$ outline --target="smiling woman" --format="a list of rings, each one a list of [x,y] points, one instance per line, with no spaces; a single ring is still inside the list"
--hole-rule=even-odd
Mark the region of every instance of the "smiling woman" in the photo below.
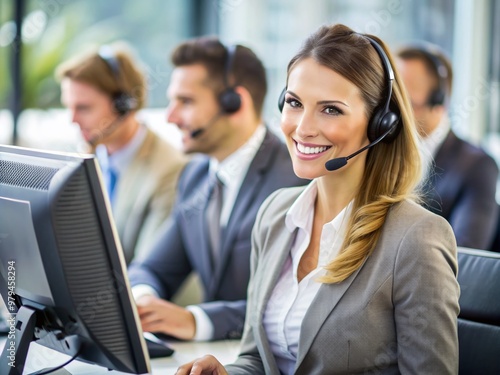
[[[307,58],[295,66],[289,75],[287,92],[282,117],[281,126],[292,158],[295,172],[299,177],[312,179],[322,175],[330,175],[324,164],[329,160],[349,154],[362,147],[368,143],[366,109],[357,86],[339,74],[327,67],[318,63],[313,58]],[[352,163],[351,171],[356,164],[358,169],[364,168],[365,154],[358,157],[356,161]]]
[[[281,123],[296,175],[314,180],[306,187],[282,189],[271,195],[261,206],[253,231],[252,277],[249,290],[246,324],[241,353],[235,363],[224,368],[213,357],[207,356],[181,367],[177,374],[201,374],[205,369],[218,373],[259,374],[363,373],[376,371],[382,374],[405,373],[456,374],[458,366],[457,324],[459,288],[456,279],[457,265],[455,240],[449,224],[443,219],[427,211],[414,202],[420,174],[420,160],[417,145],[417,137],[409,103],[385,44],[375,36],[357,33],[343,25],[324,26],[309,37],[288,65],[288,77],[282,112]],[[353,160],[336,168],[325,168],[326,163],[351,153]],[[366,153],[360,153],[368,144],[372,148]]]

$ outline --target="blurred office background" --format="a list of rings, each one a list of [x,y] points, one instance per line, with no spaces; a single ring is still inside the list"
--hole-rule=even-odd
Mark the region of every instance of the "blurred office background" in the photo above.
[[[276,104],[277,98],[284,85],[287,62],[307,36],[320,25],[341,22],[358,31],[378,35],[394,49],[407,42],[422,39],[438,44],[447,52],[454,65],[455,76],[451,115],[453,127],[461,136],[484,147],[500,162],[500,1],[495,0],[180,0],[0,0],[0,143],[73,151],[80,141],[77,126],[69,124],[69,115],[61,108],[59,87],[54,78],[54,69],[59,63],[77,52],[90,47],[123,39],[131,45],[144,65],[148,81],[148,108],[141,113],[147,122],[175,144],[179,142],[175,126],[164,121],[165,93],[171,70],[168,60],[169,54],[175,45],[187,38],[202,35],[217,35],[226,43],[240,43],[254,49],[264,61],[270,85],[265,107],[265,118],[268,125],[277,129],[279,124],[279,114]]]

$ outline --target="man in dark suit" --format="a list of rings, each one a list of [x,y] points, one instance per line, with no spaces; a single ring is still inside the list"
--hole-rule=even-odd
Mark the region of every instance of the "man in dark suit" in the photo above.
[[[411,100],[420,135],[422,136],[423,156],[427,164],[425,188],[424,206],[447,219],[452,226],[459,246],[483,249],[489,249],[494,238],[498,216],[498,207],[495,200],[498,169],[496,162],[482,149],[457,137],[451,128],[447,110],[452,84],[452,69],[450,61],[438,47],[431,44],[417,44],[400,49],[398,53],[399,61],[398,65]]]
[[[167,111],[167,121],[176,124],[181,131],[184,152],[197,154],[184,170],[179,181],[177,199],[172,214],[145,260],[130,267],[129,274],[144,331],[164,333],[181,339],[208,340],[240,337],[244,324],[251,244],[251,232],[258,209],[268,195],[279,188],[308,183],[295,176],[286,146],[268,129],[262,124],[262,108],[267,87],[264,66],[251,50],[242,46],[226,47],[214,38],[201,38],[182,43],[172,54],[174,69],[167,93],[170,102]],[[203,289],[203,303],[183,308],[169,301],[192,271],[198,273]],[[222,202],[215,198],[222,195]]]

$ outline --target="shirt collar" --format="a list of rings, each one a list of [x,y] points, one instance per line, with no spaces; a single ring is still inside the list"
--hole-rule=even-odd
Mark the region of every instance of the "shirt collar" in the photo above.
[[[291,206],[286,215],[285,220],[285,224],[288,230],[292,233],[296,228],[300,228],[304,229],[307,228],[309,223],[312,219],[312,215],[309,214],[314,211],[314,207],[315,201],[317,194],[317,180],[312,180]]]
[[[145,139],[147,133],[145,127],[141,125],[131,140],[123,147],[115,152],[111,155],[108,155],[105,145],[101,144],[96,147],[96,155],[103,170],[106,171],[111,168],[112,168],[116,171],[118,175],[122,174],[129,166]]]
[[[291,206],[286,215],[285,220],[285,225],[290,232],[293,232],[296,228],[307,229],[312,222],[314,207],[318,189],[317,188],[317,180],[312,180]],[[338,231],[342,225],[343,219],[349,215],[351,211],[353,200],[332,220],[324,225],[329,226],[336,231]]]
[[[323,226],[320,243],[320,248],[318,260],[318,267],[323,267],[334,258],[340,249],[346,233],[347,223],[352,211],[353,200],[351,200],[343,210],[333,219]],[[288,230],[292,233],[297,229],[303,230],[307,235],[309,239],[312,231],[312,226],[314,215],[314,206],[317,194],[317,181],[313,179],[291,206],[286,215],[285,220],[285,224]]]
[[[260,124],[247,142],[221,162],[214,158],[211,158],[209,167],[211,174],[216,172],[218,177],[226,187],[230,185],[241,183],[248,170],[249,167],[256,154],[263,142],[266,132],[265,126]]]
[[[345,208],[331,221],[325,224],[323,227],[320,243],[320,250],[318,260],[318,267],[325,267],[338,253],[340,250],[346,234],[348,220],[349,220],[352,210],[353,201],[351,200]]]
[[[431,155],[435,156],[439,148],[444,141],[451,128],[448,116],[443,116],[442,120],[434,131],[422,140],[422,145],[425,151]]]

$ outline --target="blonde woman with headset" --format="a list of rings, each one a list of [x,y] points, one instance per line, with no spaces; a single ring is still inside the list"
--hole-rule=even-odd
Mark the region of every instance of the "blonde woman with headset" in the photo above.
[[[457,267],[455,239],[450,226],[444,219],[424,209],[414,202],[416,188],[421,176],[417,137],[409,102],[383,42],[373,36],[358,34],[342,24],[321,28],[307,39],[302,48],[289,64],[287,86],[280,100],[282,111],[281,127],[286,139],[296,175],[314,180],[307,187],[283,189],[270,196],[261,207],[253,231],[252,276],[249,288],[246,326],[240,354],[235,363],[224,367],[212,356],[207,356],[180,367],[177,374],[325,374],[366,373],[389,374],[456,374],[458,370],[457,324],[459,289],[456,279]]]

